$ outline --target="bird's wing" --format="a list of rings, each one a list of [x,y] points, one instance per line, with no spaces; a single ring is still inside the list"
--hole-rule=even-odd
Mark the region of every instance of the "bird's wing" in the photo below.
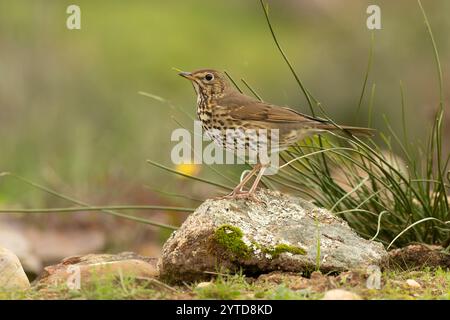
[[[230,96],[223,104],[229,108],[229,115],[235,119],[260,121],[292,123],[308,123],[312,124],[327,123],[327,121],[322,119],[316,118],[306,115],[289,108],[277,106],[259,101],[246,96],[242,96],[234,98]]]
[[[327,120],[306,115],[286,107],[282,107],[266,103],[260,101],[244,95],[231,95],[218,101],[218,105],[228,110],[228,115],[235,119],[241,120],[270,122],[279,125],[284,123],[289,124],[299,124],[300,127],[305,128],[305,127],[314,128],[320,130],[338,130],[342,129],[356,135],[373,136],[375,130],[373,129],[360,127],[344,126],[337,127],[328,121]]]

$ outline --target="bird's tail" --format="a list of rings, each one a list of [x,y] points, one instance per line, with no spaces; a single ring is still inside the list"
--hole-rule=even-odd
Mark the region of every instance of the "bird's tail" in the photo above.
[[[376,129],[361,127],[347,126],[343,126],[337,127],[331,124],[323,124],[316,127],[319,129],[330,131],[338,131],[342,129],[343,131],[347,131],[354,135],[362,136],[366,136],[370,137],[375,135]]]

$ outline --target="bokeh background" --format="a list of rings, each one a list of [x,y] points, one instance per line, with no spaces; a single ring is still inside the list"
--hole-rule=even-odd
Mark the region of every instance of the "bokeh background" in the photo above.
[[[181,124],[193,126],[186,114],[195,115],[195,97],[191,86],[175,74],[173,67],[188,70],[209,67],[227,71],[237,80],[244,78],[268,101],[309,113],[306,102],[273,43],[258,0],[230,0],[224,1],[193,0],[183,1],[144,0],[140,1],[100,0],[94,1],[0,0],[0,171],[10,171],[91,204],[156,204],[196,206],[199,202],[164,195],[160,191],[190,195],[200,199],[216,194],[214,188],[171,175],[146,163],[148,158],[175,168],[170,161],[170,133]],[[281,43],[307,87],[337,122],[366,126],[368,117],[368,94],[360,113],[356,114],[367,65],[372,32],[366,28],[366,7],[372,3],[381,6],[382,29],[374,32],[373,66],[368,82],[368,91],[375,84],[373,126],[384,132],[383,113],[400,132],[401,113],[400,80],[405,90],[408,128],[412,139],[424,140],[431,127],[438,100],[438,85],[432,49],[417,2],[408,0],[392,1],[317,0],[313,1],[269,1],[271,19]],[[126,250],[156,256],[169,232],[95,213],[0,216],[0,245],[11,247],[26,260],[25,265],[32,272],[65,256],[90,252],[115,252]],[[9,177],[0,177],[0,207],[5,208],[28,208],[59,207],[72,205]],[[450,83],[449,0],[424,1],[439,50],[444,74],[444,83]],[[66,9],[71,3],[81,6],[82,30],[68,30]],[[186,215],[161,212],[136,212],[166,223],[179,224]],[[187,169],[193,174],[221,180],[210,171],[200,167]],[[240,174],[231,166],[220,166],[219,170],[233,178]],[[141,90],[165,99],[161,101],[138,94]],[[444,137],[448,149],[449,126]]]

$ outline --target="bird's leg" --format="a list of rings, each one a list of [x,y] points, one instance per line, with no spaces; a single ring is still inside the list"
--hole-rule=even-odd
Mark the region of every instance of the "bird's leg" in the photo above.
[[[242,180],[233,190],[231,193],[225,196],[219,197],[216,199],[233,198],[234,198],[242,194],[247,194],[248,192],[242,190],[245,185],[256,173],[261,167],[261,165],[260,164],[256,164],[252,169]]]
[[[268,167],[265,165],[257,164],[253,169],[239,184],[229,195],[218,198],[221,199],[236,199],[243,198],[241,199],[250,198],[258,202],[261,201],[257,199],[254,194],[259,183],[264,174]],[[243,191],[242,188],[259,169],[258,174],[249,191]]]
[[[256,198],[255,193],[256,189],[268,166],[259,164],[258,167],[259,171],[258,174],[249,191],[241,191],[232,195],[231,198],[239,198],[250,199],[256,202],[262,203],[261,199]]]
[[[235,193],[244,192],[243,190],[245,186],[246,183],[250,180],[252,176],[254,176],[257,170],[257,168],[252,168],[252,170],[245,170],[241,175],[240,183],[234,188]]]
[[[243,198],[250,199],[255,202],[259,203],[263,203],[263,201],[262,201],[256,197],[255,192],[257,187],[265,172],[268,167],[264,165],[260,165],[260,169],[257,176],[250,189],[246,192],[242,192],[234,196],[238,198]]]
[[[262,165],[258,164],[253,167],[253,168],[242,180],[234,189],[230,195],[234,195],[242,193],[244,193],[246,192],[242,190],[245,185],[256,173],[260,168],[261,166]]]
[[[268,167],[269,166],[263,165],[262,164],[259,172],[252,186],[248,192],[249,196],[250,195],[254,194],[259,183]]]

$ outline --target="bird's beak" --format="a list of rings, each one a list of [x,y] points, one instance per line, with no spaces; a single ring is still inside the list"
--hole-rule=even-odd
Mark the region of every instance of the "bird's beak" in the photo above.
[[[192,80],[193,78],[192,73],[190,72],[179,72],[181,73],[177,73],[181,76],[188,79]]]

